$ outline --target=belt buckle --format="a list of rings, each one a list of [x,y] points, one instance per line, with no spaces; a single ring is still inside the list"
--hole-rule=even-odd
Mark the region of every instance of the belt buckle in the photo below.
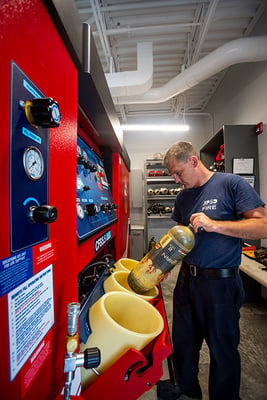
[[[190,265],[190,275],[194,277],[198,276],[197,275],[197,267],[193,265]]]

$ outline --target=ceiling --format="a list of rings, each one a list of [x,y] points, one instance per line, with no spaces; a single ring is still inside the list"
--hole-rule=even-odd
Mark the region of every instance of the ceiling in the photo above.
[[[115,74],[119,81],[115,86],[122,85],[129,88],[126,93],[121,94],[122,88],[118,89],[119,93],[112,91],[112,83],[108,82],[119,118],[123,122],[127,122],[128,117],[135,116],[171,115],[178,118],[186,114],[201,114],[215,92],[227,69],[220,70],[206,79],[201,79],[190,86],[171,96],[167,99],[159,99],[156,95],[152,103],[149,99],[144,102],[144,94],[151,88],[153,90],[161,88],[178,75],[190,69],[197,62],[208,55],[221,46],[233,40],[249,36],[267,6],[267,0],[155,0],[76,0],[75,2],[82,22],[88,23],[91,27],[104,72],[110,77]],[[149,43],[139,59],[144,64],[138,69],[137,43]],[[150,46],[154,54],[150,56]]]

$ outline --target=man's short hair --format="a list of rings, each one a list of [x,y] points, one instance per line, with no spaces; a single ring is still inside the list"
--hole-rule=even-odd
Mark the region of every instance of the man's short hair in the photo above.
[[[173,144],[165,153],[163,159],[163,165],[168,166],[170,159],[174,158],[178,161],[184,162],[188,162],[189,157],[194,156],[198,157],[199,159],[198,155],[191,142],[179,141]]]

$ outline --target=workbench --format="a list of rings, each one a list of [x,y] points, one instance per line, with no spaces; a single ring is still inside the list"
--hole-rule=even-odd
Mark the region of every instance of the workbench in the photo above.
[[[243,254],[241,262],[240,269],[242,271],[266,288],[267,288],[267,270],[264,270],[265,266],[257,261],[250,258]]]

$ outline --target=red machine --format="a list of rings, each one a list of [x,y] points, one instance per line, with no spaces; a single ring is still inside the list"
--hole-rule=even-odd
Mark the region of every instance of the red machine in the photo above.
[[[67,320],[67,310],[70,304],[88,304],[88,294],[95,294],[92,303],[102,294],[101,282],[109,272],[107,267],[119,258],[129,256],[129,158],[123,146],[120,129],[112,102],[88,27],[81,24],[73,1],[3,0],[0,7],[1,95],[2,134],[1,145],[1,194],[0,201],[2,212],[0,250],[0,299],[2,356],[1,361],[1,395],[3,399],[48,400],[60,397],[65,383],[73,381],[72,390],[73,398],[80,394],[79,373],[66,375],[66,348],[71,356],[67,361],[72,363],[78,349],[80,337],[86,333],[87,308],[80,313],[79,332],[73,332],[76,344],[72,348],[72,331]],[[155,384],[162,374],[161,361],[170,354],[171,348],[161,295],[153,302],[165,320],[164,332],[142,353],[132,349],[113,366],[106,371],[88,390],[80,395],[84,398],[103,398],[102,389],[109,385],[109,398],[135,399]],[[94,270],[100,278],[96,291],[89,285],[88,293],[83,290],[88,283],[88,274],[95,283]]]

